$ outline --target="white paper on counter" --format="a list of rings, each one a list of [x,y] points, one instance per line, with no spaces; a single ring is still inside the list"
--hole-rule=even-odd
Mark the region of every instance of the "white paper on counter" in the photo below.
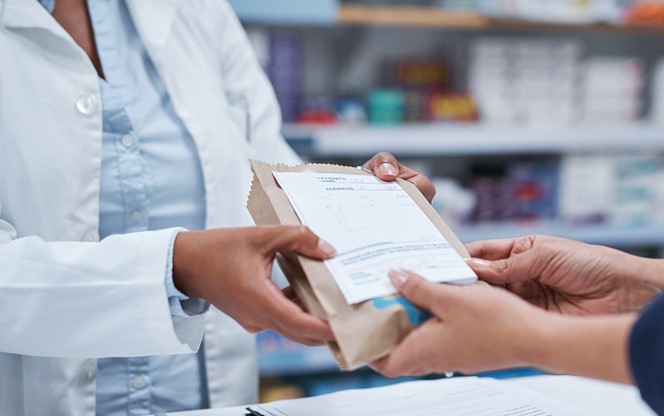
[[[579,416],[583,413],[565,404],[510,382],[485,378],[465,377],[439,380],[408,382],[385,387],[361,390],[351,390],[310,398],[280,401],[252,406],[251,410],[265,416],[425,416]]]
[[[478,277],[402,187],[393,182],[384,182],[371,175],[327,174],[307,172],[274,172],[274,176],[288,197],[301,222],[309,227],[312,231],[335,247],[337,254],[334,258],[325,262],[348,303],[354,304],[367,300],[392,295],[397,292],[390,282],[387,274],[390,269],[403,268],[414,272],[433,282],[445,282],[462,284],[474,282]]]

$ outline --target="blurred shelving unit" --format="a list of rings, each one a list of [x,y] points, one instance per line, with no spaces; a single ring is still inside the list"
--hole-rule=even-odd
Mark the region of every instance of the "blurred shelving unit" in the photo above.
[[[366,157],[383,150],[406,156],[438,156],[554,153],[646,151],[664,152],[664,128],[643,123],[625,127],[599,126],[573,126],[562,128],[526,128],[487,126],[479,124],[458,125],[426,123],[417,125],[373,126],[318,126],[286,125],[282,133],[297,150],[311,158],[343,156]]]
[[[264,333],[259,335],[260,344],[259,357],[259,366],[261,371],[261,375],[265,377],[291,375],[289,376],[305,375],[334,372],[339,371],[339,366],[332,356],[328,348],[323,346],[303,348],[284,339],[280,339],[278,335],[271,333]],[[277,339],[280,346],[277,350],[265,346],[271,345]]]
[[[564,223],[550,222],[529,224],[525,223],[485,223],[474,225],[465,225],[456,227],[455,231],[463,242],[470,242],[485,239],[507,238],[533,234],[555,236],[582,241],[593,244],[608,245],[627,248],[641,245],[652,246],[664,246],[664,226],[639,225],[635,226],[622,225],[618,226],[604,224],[598,225],[573,225]]]
[[[463,30],[515,30],[612,32],[635,34],[664,35],[664,26],[653,24],[579,23],[566,23],[489,17],[478,13],[459,11],[450,11],[437,8],[416,6],[389,6],[344,4],[338,0],[283,0],[276,2],[272,0],[229,0],[231,4],[240,18],[245,22],[272,25],[382,25],[424,27]]]
[[[660,25],[633,24],[593,23],[566,23],[497,18],[470,12],[450,11],[426,7],[355,5],[341,5],[338,10],[338,20],[339,24],[356,25],[382,25],[407,26],[467,30],[521,30],[610,32],[664,35],[664,27]]]
[[[534,21],[486,16],[479,13],[409,5],[389,5],[346,3],[340,0],[229,0],[243,23],[260,30],[282,32],[298,32],[304,40],[303,53],[312,55],[310,71],[328,71],[307,79],[307,86],[322,84],[314,93],[326,93],[337,88],[344,94],[360,87],[373,88],[378,86],[371,83],[376,68],[367,69],[376,59],[394,59],[399,48],[409,48],[406,55],[418,57],[425,51],[440,52],[441,46],[429,41],[436,36],[451,39],[448,44],[463,49],[469,46],[468,40],[488,35],[577,38],[592,42],[598,54],[605,55],[613,50],[614,44],[622,51],[644,56],[646,65],[653,65],[655,57],[661,57],[656,46],[664,35],[664,25],[645,25],[596,22],[578,22]],[[283,134],[294,149],[306,159],[316,161],[354,163],[367,158],[379,151],[390,151],[402,159],[433,161],[457,159],[467,162],[479,159],[504,158],[559,158],[565,155],[612,154],[664,154],[664,127],[645,120],[631,125],[571,125],[563,127],[524,127],[487,124],[448,124],[351,125],[339,124],[324,126],[284,124]],[[463,242],[535,234],[559,236],[597,244],[628,248],[645,247],[649,250],[664,247],[664,225],[571,224],[553,220],[525,222],[488,222],[453,226]],[[308,395],[327,391],[307,388],[314,378],[350,377],[347,373],[339,373],[337,364],[326,347],[302,347],[271,333],[259,334],[259,365],[263,378],[297,380]],[[415,40],[413,45],[404,39],[410,36]],[[337,77],[343,80],[338,83],[328,81]],[[330,386],[341,386],[337,381],[330,381]],[[363,371],[358,380],[370,372]],[[348,83],[343,77],[355,78]],[[382,383],[373,378],[370,383]]]
[[[339,4],[338,0],[285,0],[281,1],[267,0],[229,0],[236,13],[243,21],[262,24],[283,25],[332,25],[338,23]]]

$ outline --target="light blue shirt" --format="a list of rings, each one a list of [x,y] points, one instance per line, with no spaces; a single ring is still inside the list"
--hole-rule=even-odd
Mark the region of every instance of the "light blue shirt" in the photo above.
[[[138,34],[123,0],[87,0],[97,47],[105,78],[100,80],[103,114],[102,162],[100,184],[100,236],[176,227],[182,227],[192,230],[205,228],[205,192],[201,168],[194,142],[175,112],[163,82],[153,65]],[[171,356],[98,359],[97,398],[97,415],[141,415],[209,407],[204,365],[204,352],[202,347],[198,354]],[[172,314],[183,315],[180,301],[184,296],[173,287],[171,276],[166,276],[166,282]],[[200,313],[203,305],[194,302],[186,313]],[[39,0],[52,13],[55,0]]]

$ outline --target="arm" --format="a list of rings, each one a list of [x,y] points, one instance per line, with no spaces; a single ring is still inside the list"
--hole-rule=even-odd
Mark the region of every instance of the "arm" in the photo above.
[[[571,374],[627,384],[633,384],[628,357],[628,349],[630,334],[636,318],[633,314],[606,316],[578,317],[565,317],[558,315],[547,314],[538,324],[538,330],[533,333],[533,340],[523,340],[528,347],[528,359],[526,364],[555,373]]]
[[[15,238],[16,233],[9,223],[0,220],[0,327],[4,333],[0,340],[0,351],[18,354],[54,357],[88,357],[137,356],[188,353],[196,350],[202,338],[204,323],[202,315],[176,319],[171,317],[164,278],[167,274],[170,244],[176,229],[111,236],[98,243],[64,242],[46,242],[36,237]],[[173,249],[173,282],[186,295],[206,299],[250,330],[273,329],[304,343],[316,344],[333,339],[329,326],[324,322],[307,314],[288,299],[269,279],[274,257],[278,250],[291,250],[319,259],[328,258],[334,250],[304,227],[277,226],[181,232],[177,235]]]

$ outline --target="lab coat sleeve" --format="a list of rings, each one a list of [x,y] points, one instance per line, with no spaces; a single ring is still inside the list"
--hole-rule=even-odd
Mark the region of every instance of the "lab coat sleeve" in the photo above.
[[[281,135],[282,120],[280,108],[273,88],[260,65],[246,34],[235,14],[228,2],[220,2],[222,21],[218,26],[223,40],[221,53],[222,71],[224,78],[225,87],[229,102],[236,107],[243,108],[248,114],[248,131],[247,135],[256,153],[256,158],[271,163],[277,163],[298,164],[302,162],[295,152],[290,148]]]
[[[90,358],[139,356],[195,352],[200,344],[204,328],[204,317],[200,315],[185,318],[171,317],[164,279],[168,268],[169,246],[176,229],[111,236],[97,243],[77,242],[46,242],[37,237],[16,238],[16,233],[12,225],[0,219],[0,351],[18,354],[51,357],[83,357]]]
[[[644,400],[659,414],[664,414],[664,295],[660,295],[657,299],[642,312],[633,329],[630,339],[630,360],[633,376]]]

